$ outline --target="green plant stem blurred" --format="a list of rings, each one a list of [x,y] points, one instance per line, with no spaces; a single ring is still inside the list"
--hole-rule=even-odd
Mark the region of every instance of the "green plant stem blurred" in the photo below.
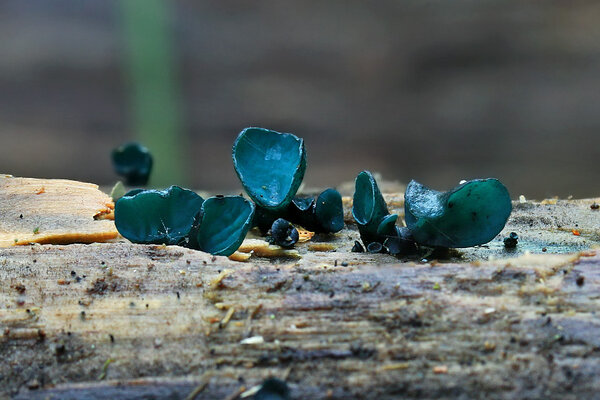
[[[154,165],[149,185],[162,187],[174,184],[185,185],[187,178],[185,173],[187,149],[186,140],[182,127],[182,110],[180,104],[180,91],[173,48],[172,32],[169,28],[169,2],[162,0],[124,0],[116,3],[120,12],[126,46],[125,60],[127,77],[129,77],[134,127],[138,141],[150,149],[154,157]]]

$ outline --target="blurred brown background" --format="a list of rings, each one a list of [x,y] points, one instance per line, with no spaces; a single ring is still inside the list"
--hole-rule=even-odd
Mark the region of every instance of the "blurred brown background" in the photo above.
[[[306,140],[309,165],[305,180],[309,186],[332,186],[353,179],[362,168],[381,172],[385,178],[407,182],[411,177],[440,190],[454,186],[461,179],[494,176],[505,182],[514,198],[520,194],[539,198],[552,195],[585,197],[600,196],[598,173],[600,117],[600,3],[593,1],[444,1],[352,0],[285,2],[278,0],[244,1],[161,1],[0,0],[0,172],[23,176],[74,178],[109,185],[116,180],[108,157],[112,148],[131,139],[151,142],[158,159],[156,185],[179,183],[211,191],[240,188],[230,160],[231,146],[238,132],[246,126],[259,126],[297,134]]]

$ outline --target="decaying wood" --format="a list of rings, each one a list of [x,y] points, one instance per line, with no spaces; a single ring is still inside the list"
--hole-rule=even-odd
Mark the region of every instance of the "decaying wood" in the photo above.
[[[600,255],[590,248],[599,243],[599,213],[590,209],[591,201],[560,201],[556,204],[518,203],[504,234],[516,229],[523,240],[512,254],[501,246],[501,236],[487,246],[399,260],[384,254],[350,253],[350,249],[358,234],[353,226],[333,236],[317,235],[296,247],[301,258],[264,259],[253,255],[244,263],[174,246],[135,245],[128,243],[17,246],[0,250],[0,322],[3,335],[0,340],[0,393],[20,399],[186,398],[200,387],[195,399],[222,399],[250,388],[269,376],[287,377],[294,399],[478,398],[499,399],[528,398],[591,398],[600,391],[600,323],[596,314],[600,306]],[[308,245],[327,242],[334,251],[310,251]]]
[[[114,206],[111,198],[99,190],[97,185],[67,180],[23,178],[1,175],[0,180],[0,247],[38,243],[52,243],[56,244],[101,242],[116,238],[118,234],[111,218]]]

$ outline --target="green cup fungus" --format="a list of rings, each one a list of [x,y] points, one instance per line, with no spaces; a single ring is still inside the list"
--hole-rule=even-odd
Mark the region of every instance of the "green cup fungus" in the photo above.
[[[284,210],[276,211],[271,211],[258,206],[255,215],[254,226],[257,226],[264,234],[268,231],[275,220],[279,218],[283,218],[308,230],[318,233],[336,233],[342,230],[344,225],[342,197],[337,190],[330,188],[319,194],[316,198],[312,197],[294,197],[291,202]]]
[[[259,389],[256,393],[253,398],[255,400],[289,400],[290,396],[290,391],[288,386],[286,382],[277,378],[270,377],[264,381]]]
[[[234,253],[238,249],[252,225],[255,207],[253,203],[240,196],[217,196],[206,199],[203,204],[195,225],[190,235],[190,247],[198,249],[216,255],[228,256]]]
[[[254,213],[254,204],[240,196],[216,196],[204,200],[194,192],[177,186],[173,186],[163,191],[135,189],[129,192],[118,200],[115,205],[115,224],[120,234],[134,243],[179,245],[219,255],[229,256],[237,250],[250,228]]]
[[[362,171],[356,178],[353,202],[353,216],[357,223],[361,239],[367,251],[371,253],[388,253],[394,255],[405,255],[414,254],[417,250],[416,244],[408,228],[395,226],[399,215],[389,213],[384,199],[372,174],[368,171]],[[356,241],[352,251],[363,252],[363,247]]]
[[[314,228],[316,232],[336,233],[342,230],[344,226],[342,197],[338,191],[332,188],[328,188],[317,197],[314,209],[315,222],[320,225],[319,229]]]
[[[232,155],[235,170],[244,188],[249,196],[256,204],[256,208],[253,226],[257,226],[264,235],[278,218],[283,218],[312,231],[323,233],[338,233],[343,227],[343,210],[341,196],[335,189],[327,189],[320,194],[317,199],[294,197],[303,179],[306,167],[306,153],[303,140],[290,133],[282,133],[262,128],[249,127],[243,130],[238,136],[233,146]]]
[[[317,196],[317,198],[310,198],[297,197],[293,199],[288,209],[289,220],[311,231],[318,233],[336,233],[342,230],[344,225],[342,197],[338,191],[332,188],[328,188]]]
[[[137,143],[132,142],[120,146],[112,151],[112,161],[116,173],[124,178],[127,185],[132,186],[142,186],[147,184],[152,169],[153,159],[151,154],[147,148]]]
[[[385,216],[378,225],[376,231],[378,236],[389,236],[394,234],[396,225],[396,220],[398,219],[398,215],[394,214],[390,214]]]
[[[433,247],[458,248],[471,247],[489,242],[503,229],[512,211],[512,205],[508,191],[504,185],[495,178],[473,180],[462,184],[447,192],[439,192],[426,187],[414,181],[409,182],[405,195],[405,218],[407,226],[418,244]]]
[[[383,243],[388,237],[397,236],[395,222],[398,215],[390,215],[385,202],[374,177],[369,171],[362,171],[357,177],[355,183],[355,191],[353,199],[353,217],[357,223],[360,235],[363,242],[366,246],[373,242]]]
[[[303,139],[289,133],[282,133],[262,128],[249,127],[241,131],[233,145],[232,156],[235,170],[244,188],[252,200],[260,207],[270,211],[282,211],[289,205],[296,193],[303,179],[306,167],[306,153]]]
[[[117,229],[122,236],[135,243],[176,245],[184,243],[194,223],[195,216],[201,208],[204,200],[194,192],[177,186],[172,186],[164,190],[148,190],[136,189],[129,192],[119,199],[115,205],[115,224]]]
[[[367,246],[367,252],[373,254],[381,253],[385,253],[386,252],[384,246],[379,242],[374,241],[374,242],[369,243]]]

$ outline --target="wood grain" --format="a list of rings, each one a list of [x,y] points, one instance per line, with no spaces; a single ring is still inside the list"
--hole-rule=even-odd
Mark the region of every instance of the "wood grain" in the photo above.
[[[600,321],[596,314],[600,306],[600,255],[589,248],[597,244],[597,214],[590,214],[588,201],[517,205],[506,231],[517,228],[523,239],[515,253],[500,249],[501,237],[490,245],[428,258],[396,259],[388,255],[348,252],[358,234],[352,225],[335,236],[318,235],[297,247],[301,259],[252,257],[245,263],[173,246],[136,245],[128,243],[17,246],[0,250],[0,323],[3,335],[0,339],[0,394],[21,399],[94,399],[105,398],[148,399],[159,398],[184,399],[199,385],[207,383],[196,399],[225,398],[257,384],[270,375],[288,379],[294,399],[480,398],[499,399],[526,398],[592,398],[600,389]],[[330,243],[336,251],[310,252],[310,243]],[[554,225],[579,224],[581,237]],[[539,237],[555,239],[556,245],[545,250]]]
[[[0,175],[0,247],[4,247],[34,243],[50,243],[57,244],[102,242],[116,238],[118,234],[113,221],[111,221],[114,205],[111,198],[99,190],[97,185],[69,180],[24,178]]]

